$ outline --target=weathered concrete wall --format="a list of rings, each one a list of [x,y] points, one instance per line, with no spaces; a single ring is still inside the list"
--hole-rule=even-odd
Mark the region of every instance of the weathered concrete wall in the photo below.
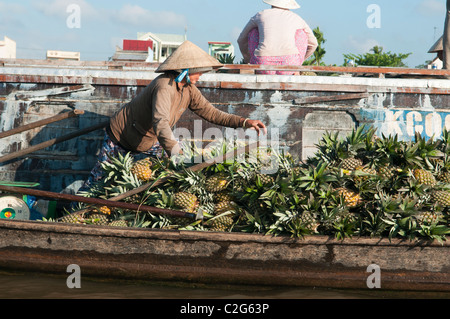
[[[411,139],[416,131],[427,137],[440,136],[444,128],[450,128],[449,103],[450,81],[430,79],[383,79],[359,77],[316,76],[278,76],[211,73],[203,75],[202,80],[198,85],[203,94],[218,108],[224,111],[263,121],[269,127],[268,142],[279,141],[280,146],[303,159],[314,152],[316,144],[324,132],[336,130],[344,134],[350,131],[357,125],[364,123],[375,125],[379,134],[398,134],[401,139]],[[39,63],[27,65],[0,63],[0,125],[4,131],[70,110],[79,109],[85,111],[84,115],[52,124],[0,140],[0,156],[12,153],[58,136],[97,124],[108,118],[124,104],[135,96],[157,76],[152,66],[126,65],[113,66],[105,64],[91,65],[71,63],[65,64]],[[1,179],[39,182],[42,189],[58,192],[73,192],[79,188],[94,164],[104,133],[100,130],[31,154],[23,158],[0,164]],[[187,129],[190,138],[207,140],[214,139],[217,135],[230,136],[237,132],[214,126],[188,111],[177,124],[176,129]],[[368,97],[320,102],[321,97],[351,94],[365,93]],[[312,97],[317,102],[304,104],[297,101]],[[246,139],[256,139],[254,132],[247,131]]]

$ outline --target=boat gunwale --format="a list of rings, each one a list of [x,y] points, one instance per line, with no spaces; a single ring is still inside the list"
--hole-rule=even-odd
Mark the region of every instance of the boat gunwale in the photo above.
[[[102,236],[139,239],[152,239],[180,241],[195,241],[232,242],[241,242],[267,244],[308,245],[335,245],[358,246],[376,246],[380,247],[384,246],[397,247],[405,246],[413,248],[423,247],[444,248],[450,247],[450,242],[446,241],[439,242],[423,239],[409,240],[398,238],[391,239],[383,237],[376,238],[362,237],[347,238],[339,240],[331,236],[317,235],[312,235],[301,238],[294,238],[287,236],[277,236],[261,234],[241,233],[211,232],[184,230],[159,229],[147,228],[124,228],[107,226],[67,224],[61,223],[41,221],[0,220],[0,229],[4,229],[28,231],[64,233],[75,235],[98,236]]]

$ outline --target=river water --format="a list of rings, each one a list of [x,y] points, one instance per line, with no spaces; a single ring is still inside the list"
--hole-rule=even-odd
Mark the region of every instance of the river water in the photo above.
[[[82,278],[80,288],[67,288],[67,277],[50,275],[24,273],[0,272],[0,299],[242,299],[371,299],[402,298],[406,297],[419,298],[448,298],[449,295],[417,293],[395,293],[368,289],[363,291],[341,290],[334,289],[270,287],[222,287],[190,286],[179,284],[120,281],[104,281]]]

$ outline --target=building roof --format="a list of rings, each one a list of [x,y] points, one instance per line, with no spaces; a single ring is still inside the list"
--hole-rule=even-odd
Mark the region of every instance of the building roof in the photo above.
[[[168,44],[179,44],[183,43],[186,39],[186,35],[170,34],[159,34],[148,32],[144,33],[138,33],[138,38],[139,40],[143,40],[149,38],[149,37],[161,43]]]

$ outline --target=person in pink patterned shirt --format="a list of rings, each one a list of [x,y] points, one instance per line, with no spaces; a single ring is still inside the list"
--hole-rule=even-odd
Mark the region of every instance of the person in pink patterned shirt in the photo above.
[[[298,15],[290,10],[301,8],[295,0],[262,0],[266,3],[272,6],[272,8],[261,11],[251,18],[241,33],[238,39],[238,44],[245,63],[260,65],[302,65],[304,61],[312,55],[317,48],[318,44],[317,40],[308,24]],[[291,75],[296,73],[294,72],[276,71],[259,71],[258,74],[274,74]]]

